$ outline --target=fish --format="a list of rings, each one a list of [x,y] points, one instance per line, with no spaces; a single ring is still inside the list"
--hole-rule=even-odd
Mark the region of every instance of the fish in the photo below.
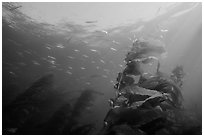
[[[100,60],[101,63],[105,64],[105,61],[101,59]]]
[[[111,47],[110,49],[113,51],[118,51],[116,49]]]
[[[66,73],[70,75],[72,75],[72,72],[71,72],[67,70]]]
[[[85,67],[81,67],[82,71],[83,70],[87,69]]]
[[[70,56],[66,56],[70,59],[75,59],[75,57]]]
[[[61,48],[66,48],[61,44],[57,44],[56,47]]]
[[[89,49],[93,52],[97,52],[97,50],[93,49]]]
[[[86,55],[82,55],[83,57],[88,58],[88,56]]]
[[[99,22],[95,20],[93,21],[87,21],[84,23],[90,23],[88,24],[92,23],[96,23]]]
[[[76,49],[73,51],[78,52],[80,51]]]
[[[55,60],[56,60],[56,58],[51,56],[49,56],[47,57]]]
[[[34,60],[31,62],[35,65],[39,65],[41,64]]]
[[[70,69],[74,69],[72,67],[68,67]]]

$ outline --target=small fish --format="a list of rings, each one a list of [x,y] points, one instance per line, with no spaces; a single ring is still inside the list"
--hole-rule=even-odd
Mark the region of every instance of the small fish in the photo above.
[[[72,75],[72,72],[71,72],[67,70],[66,73],[70,75]]]
[[[88,56],[86,55],[82,55],[83,57],[88,58]]]
[[[166,29],[162,29],[159,31],[164,32],[168,32],[168,30]]]
[[[75,57],[70,56],[66,56],[70,59],[75,59]]]
[[[73,51],[78,52],[80,51],[76,49]]]
[[[74,69],[72,67],[68,67],[70,69]]]
[[[100,31],[103,32],[107,34],[108,34],[108,32],[104,30]]]
[[[116,51],[118,51],[114,48],[110,48],[111,50]]]
[[[99,69],[101,67],[97,66],[96,65],[96,69]]]
[[[96,19],[95,21],[87,21],[84,23],[97,23]]]
[[[51,50],[51,48],[47,46],[46,48],[49,50]]]
[[[81,67],[82,70],[85,70],[87,68]]]
[[[89,49],[93,52],[97,52],[97,50],[93,49]]]
[[[48,62],[54,65],[56,62],[53,60],[48,60]]]
[[[56,47],[60,48],[64,48],[65,47],[61,44],[57,44]]]
[[[121,43],[115,41],[114,39],[112,42],[118,45]]]
[[[91,61],[91,63],[95,63],[95,61]]]
[[[35,65],[39,65],[41,64],[34,60],[31,62]]]
[[[10,71],[9,73],[12,75],[16,76],[16,74],[14,72]]]
[[[105,61],[101,59],[100,60],[101,63],[105,64]]]
[[[47,57],[55,60],[56,60],[56,58],[51,56],[49,56]]]

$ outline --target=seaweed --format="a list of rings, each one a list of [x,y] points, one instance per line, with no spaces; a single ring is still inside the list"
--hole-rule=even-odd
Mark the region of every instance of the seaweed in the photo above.
[[[196,121],[196,119],[193,115],[192,119],[184,114],[186,112],[182,105],[183,101],[182,90],[182,81],[184,74],[182,66],[178,66],[172,70],[171,77],[160,71],[160,63],[156,55],[160,55],[165,52],[164,48],[162,46],[158,46],[145,41],[138,40],[133,43],[133,46],[131,50],[127,55],[125,59],[127,63],[126,68],[121,72],[119,74],[117,78],[117,82],[115,86],[116,90],[116,97],[109,100],[111,107],[104,119],[104,126],[101,131],[101,134],[196,134],[200,132],[200,127],[195,121],[193,126],[188,126],[187,121],[192,120]],[[150,63],[154,60],[158,60],[157,70],[155,74],[144,73],[140,66],[142,64]],[[135,81],[130,79],[132,75],[141,76],[137,84]],[[187,128],[189,131],[188,133]]]

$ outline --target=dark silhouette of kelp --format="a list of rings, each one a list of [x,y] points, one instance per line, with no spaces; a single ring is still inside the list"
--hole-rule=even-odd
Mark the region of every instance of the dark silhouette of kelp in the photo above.
[[[81,91],[80,90],[81,94],[74,104],[75,105],[71,106],[69,101],[65,102],[61,101],[61,106],[55,112],[54,105],[59,104],[59,102],[63,99],[65,94],[61,94],[57,89],[61,88],[54,88],[54,74],[50,73],[43,76],[34,82],[25,92],[20,95],[10,104],[3,110],[3,134],[38,134],[36,135],[42,134],[49,135],[72,134],[91,134],[91,132],[94,128],[94,124],[91,123],[85,124],[80,123],[79,118],[84,114],[87,107],[92,107],[93,103],[96,98],[96,95],[104,95],[101,93],[91,89],[86,89]],[[50,116],[49,116],[48,112],[54,113]],[[45,120],[46,116],[51,117]],[[48,110],[51,109],[52,111]]]
[[[183,100],[182,91],[182,83],[184,75],[183,68],[182,66],[178,66],[173,70],[171,76],[159,71],[160,65],[159,61],[156,56],[158,56],[165,52],[164,48],[162,46],[158,46],[145,41],[136,40],[133,44],[131,51],[126,55],[125,61],[127,62],[126,67],[122,72],[120,72],[117,78],[117,84],[113,87],[117,90],[116,92],[117,96],[109,100],[111,108],[108,112],[104,120],[104,126],[101,131],[100,134],[157,134],[201,134],[201,127],[195,116],[191,115],[186,115],[187,111],[183,108],[182,104]],[[140,66],[141,64],[145,64],[152,61],[150,58],[153,58],[158,61],[157,70],[155,74],[150,74],[144,73]],[[134,76],[140,76],[138,83],[135,83],[134,80],[129,80],[129,77]]]
[[[38,112],[40,111],[41,103],[46,99],[46,95],[45,92],[47,92],[51,90],[53,85],[54,77],[55,76],[51,73],[42,77],[32,84],[25,92],[20,95],[10,104],[3,110],[3,118],[4,116],[3,123],[3,129],[5,129],[9,127],[14,128],[20,128],[27,120]]]

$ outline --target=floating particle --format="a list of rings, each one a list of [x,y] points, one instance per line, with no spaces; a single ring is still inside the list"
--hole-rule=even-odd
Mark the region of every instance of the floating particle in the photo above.
[[[91,63],[95,63],[95,61],[91,61]]]
[[[96,69],[99,69],[101,67],[97,66],[96,65]]]

